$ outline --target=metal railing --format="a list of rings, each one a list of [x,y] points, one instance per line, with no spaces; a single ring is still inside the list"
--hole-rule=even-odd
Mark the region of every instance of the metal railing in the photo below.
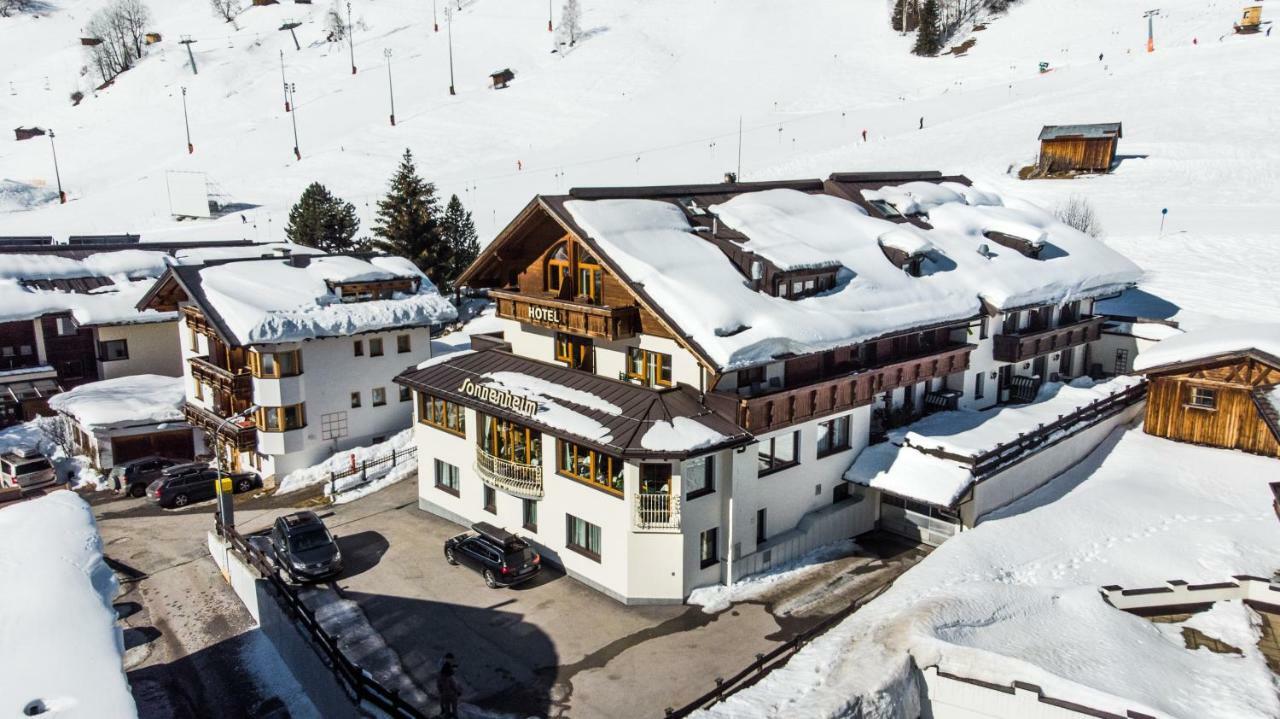
[[[371,468],[376,468],[387,463],[394,467],[402,460],[415,456],[417,449],[416,445],[412,445],[407,448],[395,451],[388,455],[370,460],[362,460],[358,465],[354,465],[348,469],[340,472],[330,472],[329,485],[330,489],[329,493],[331,497],[339,494],[336,484],[338,480],[359,474],[361,478],[358,483],[342,488],[343,493],[358,488],[369,482],[368,473]]]
[[[215,517],[215,532],[230,544],[231,549],[242,559],[259,572],[279,605],[294,622],[320,658],[333,673],[339,684],[351,699],[358,703],[367,702],[391,717],[407,719],[428,719],[428,715],[414,707],[395,690],[382,685],[366,670],[349,660],[339,648],[339,640],[327,632],[317,619],[314,612],[305,605],[298,593],[298,589],[282,579],[273,563],[233,527],[224,527],[219,517]]]
[[[1003,443],[991,450],[977,455],[962,455],[905,441],[903,446],[908,446],[922,453],[957,462],[968,467],[976,479],[981,479],[992,474],[1051,441],[1059,434],[1081,424],[1091,425],[1115,414],[1144,398],[1147,392],[1147,384],[1145,380],[1138,384],[1117,392],[1065,415],[1059,415],[1058,419],[1048,424],[1040,424],[1035,430],[1019,434],[1017,438]]]
[[[543,498],[543,469],[541,464],[532,465],[514,462],[491,455],[481,447],[476,446],[475,469],[485,484],[518,497],[537,500]]]
[[[680,497],[664,492],[657,493],[638,493],[634,496],[633,503],[635,512],[634,521],[636,530],[657,530],[680,529]]]

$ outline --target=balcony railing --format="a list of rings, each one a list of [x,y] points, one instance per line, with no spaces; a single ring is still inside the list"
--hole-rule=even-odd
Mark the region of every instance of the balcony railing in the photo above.
[[[635,530],[643,531],[666,530],[680,530],[680,496],[663,492],[658,493],[637,493],[633,498]]]
[[[778,390],[739,400],[738,423],[750,432],[759,433],[771,431],[830,414],[870,404],[876,394],[967,370],[974,345],[950,345],[931,354],[893,362],[840,377],[820,381],[794,388]]]
[[[199,356],[188,359],[194,378],[221,391],[246,399],[252,397],[252,378],[247,368],[237,371],[232,371],[219,366],[211,361],[207,356]]]
[[[226,422],[224,417],[215,412],[195,404],[189,402],[184,405],[184,414],[187,422],[193,426],[212,432],[216,432],[223,438],[230,442],[239,450],[246,451],[255,449],[257,445],[257,430],[252,420],[244,419]]]
[[[478,445],[476,449],[475,469],[485,484],[521,498],[536,500],[543,498],[543,475],[542,466],[517,463],[491,455]]]
[[[639,312],[636,306],[613,307],[588,304],[559,299],[543,295],[527,294],[512,290],[493,289],[488,293],[496,302],[496,316],[538,326],[550,328],[587,336],[613,340],[630,338],[639,332]]]
[[[1039,356],[1077,346],[1099,339],[1105,318],[1098,316],[1089,316],[1073,323],[1054,328],[997,335],[993,339],[993,355],[995,360],[1003,362],[1020,362],[1027,361]]]

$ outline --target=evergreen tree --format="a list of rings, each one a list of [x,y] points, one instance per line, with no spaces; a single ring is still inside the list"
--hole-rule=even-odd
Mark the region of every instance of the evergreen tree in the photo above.
[[[315,182],[308,187],[290,211],[288,224],[285,230],[287,238],[292,242],[331,253],[349,252],[360,249],[359,243],[353,240],[360,223],[353,204],[332,195],[322,184]]]
[[[372,243],[372,248],[409,259],[432,279],[438,282],[448,278],[451,269],[449,248],[441,236],[438,201],[436,197],[434,184],[423,180],[417,173],[411,152],[407,148],[386,196],[378,202],[377,224],[372,228],[376,238]]]
[[[454,193],[449,200],[441,222],[443,238],[450,252],[450,271],[447,276],[440,279],[447,281],[448,287],[452,287],[456,279],[477,257],[480,249],[477,235],[471,213],[464,208],[458,196]]]
[[[942,42],[939,11],[937,0],[927,0],[920,12],[919,25],[916,42],[913,51],[916,55],[931,56],[935,55],[940,51]]]

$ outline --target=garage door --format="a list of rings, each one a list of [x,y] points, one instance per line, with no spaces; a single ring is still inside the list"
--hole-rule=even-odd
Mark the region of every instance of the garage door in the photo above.
[[[880,523],[881,529],[932,546],[937,546],[955,534],[959,528],[959,520],[954,514],[927,504],[882,493]]]
[[[193,435],[190,429],[112,438],[112,464],[119,464],[133,459],[150,455],[158,455],[175,459],[191,459],[194,455]]]

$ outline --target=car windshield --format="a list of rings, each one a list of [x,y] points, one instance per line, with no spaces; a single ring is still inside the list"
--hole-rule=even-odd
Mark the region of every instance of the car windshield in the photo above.
[[[322,528],[321,529],[309,530],[292,536],[289,541],[291,548],[295,551],[305,551],[325,546],[331,543],[331,539],[327,531]]]

